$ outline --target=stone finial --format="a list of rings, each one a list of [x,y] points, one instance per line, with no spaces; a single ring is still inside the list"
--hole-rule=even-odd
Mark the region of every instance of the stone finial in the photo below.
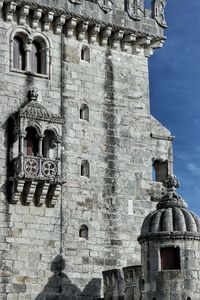
[[[38,89],[36,88],[31,88],[28,93],[28,97],[30,101],[37,101],[38,95]]]
[[[165,183],[163,183],[166,188],[170,190],[175,190],[175,189],[180,187],[180,183],[177,179],[175,175],[171,174],[170,174],[164,182]]]

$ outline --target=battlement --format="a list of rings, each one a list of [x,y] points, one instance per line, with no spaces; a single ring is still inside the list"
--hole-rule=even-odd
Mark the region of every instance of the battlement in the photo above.
[[[128,51],[130,45],[133,46],[133,53],[139,53],[141,47],[146,49],[145,56],[151,56],[153,49],[162,47],[165,39],[163,35],[163,30],[166,26],[164,14],[164,9],[165,5],[164,1],[156,0],[152,1],[152,10],[144,9],[144,1],[127,0],[123,3],[115,3],[111,0],[107,0],[85,1],[79,0],[59,1],[59,5],[55,0],[30,1],[16,0],[18,1],[0,0],[0,8],[2,8],[2,17],[8,22],[15,22],[22,26],[30,26],[33,30],[52,31],[58,36],[62,31],[67,38],[74,36],[80,41],[86,39],[90,44],[98,43],[102,46],[110,45],[114,49],[119,48],[124,51]]]

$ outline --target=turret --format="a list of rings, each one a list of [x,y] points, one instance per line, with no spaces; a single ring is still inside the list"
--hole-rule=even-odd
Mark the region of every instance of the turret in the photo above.
[[[143,293],[143,299],[148,300],[169,300],[182,299],[187,300],[191,299],[195,300],[200,299],[199,272],[200,268],[200,220],[194,213],[188,210],[185,202],[176,192],[175,188],[179,186],[175,177],[171,176],[165,183],[167,188],[165,193],[161,200],[157,205],[157,209],[148,215],[145,219],[142,226],[141,233],[138,240],[141,245],[142,267],[142,273],[144,284]]]

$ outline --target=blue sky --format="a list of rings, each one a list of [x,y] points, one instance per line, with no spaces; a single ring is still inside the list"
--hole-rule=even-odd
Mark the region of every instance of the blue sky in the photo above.
[[[151,104],[151,113],[175,135],[174,148],[174,173],[181,182],[181,187],[178,191],[187,202],[191,210],[200,215],[200,0],[193,0],[189,1],[179,0],[168,0],[166,11],[166,17],[169,29],[165,31],[167,39],[163,48],[155,51],[154,55],[150,59],[150,82]]]

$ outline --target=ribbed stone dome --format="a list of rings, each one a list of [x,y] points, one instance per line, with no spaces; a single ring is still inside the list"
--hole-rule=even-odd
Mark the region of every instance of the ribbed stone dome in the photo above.
[[[166,193],[161,200],[157,205],[157,210],[149,214],[145,219],[142,226],[141,231],[141,236],[152,234],[168,232],[182,232],[200,233],[200,221],[199,217],[192,212],[187,209],[187,205],[182,198],[178,195],[173,187],[168,188]]]

